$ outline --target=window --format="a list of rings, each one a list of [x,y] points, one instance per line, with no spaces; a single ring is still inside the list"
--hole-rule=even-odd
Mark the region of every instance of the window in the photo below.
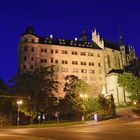
[[[50,52],[53,53],[53,49],[51,49]]]
[[[90,72],[88,73],[93,74],[94,72],[94,70],[92,69],[88,71]]]
[[[85,69],[81,69],[81,73],[87,73],[87,70]]]
[[[25,57],[24,55],[24,61],[28,60],[27,59],[26,55]]]
[[[102,64],[98,63],[98,66],[101,67],[101,65]]]
[[[92,53],[88,53],[88,56],[94,56],[94,54]]]
[[[66,50],[62,50],[62,54],[67,54],[67,51]]]
[[[68,72],[68,68],[62,68],[62,72]]]
[[[31,57],[31,61],[34,61],[34,59],[35,58]]]
[[[87,77],[86,76],[82,76],[81,79],[83,80],[87,80]]]
[[[78,65],[78,62],[76,61],[72,61],[73,66],[74,65]]]
[[[77,68],[73,68],[72,71],[72,73],[78,73],[78,69]]]
[[[44,52],[47,52],[47,49],[44,49]]]
[[[24,51],[27,51],[27,46],[24,46]]]
[[[95,78],[93,77],[89,77],[90,82],[91,81],[95,81]]]
[[[76,51],[72,51],[72,55],[77,55],[77,52]]]
[[[85,52],[81,52],[80,55],[85,56],[86,56],[86,53]]]
[[[58,50],[55,50],[55,53],[58,53]]]
[[[58,62],[58,60],[55,60],[56,65]]]
[[[32,46],[31,51],[34,52],[34,47],[33,48]]]
[[[94,66],[94,62],[89,62],[89,66]]]
[[[41,48],[41,52],[44,52],[44,50],[45,49]]]
[[[110,56],[108,55],[107,57],[108,67],[111,67],[110,62]]]
[[[62,60],[62,64],[68,64],[68,61],[66,60]]]
[[[97,57],[100,57],[100,53],[99,54],[98,52]]]
[[[54,58],[51,58],[51,62],[52,64],[54,60],[52,59]]]
[[[43,63],[47,63],[47,60],[45,59],[40,59],[40,62]]]
[[[81,62],[81,65],[86,65],[86,62]]]

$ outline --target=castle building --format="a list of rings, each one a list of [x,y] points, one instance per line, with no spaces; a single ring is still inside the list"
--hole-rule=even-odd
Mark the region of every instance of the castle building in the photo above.
[[[106,40],[100,37],[99,33],[96,32],[96,28],[92,33],[92,41],[89,41],[87,37],[83,31],[79,38],[75,38],[70,40],[66,40],[61,38],[56,38],[51,35],[47,37],[41,37],[35,34],[32,27],[28,27],[25,32],[21,36],[19,44],[19,65],[18,69],[20,73],[24,73],[26,71],[31,71],[42,68],[48,66],[54,65],[56,73],[55,77],[61,84],[58,93],[54,93],[58,96],[64,96],[63,90],[64,80],[65,76],[70,75],[76,75],[81,79],[85,81],[91,86],[92,90],[91,96],[96,96],[101,93],[105,87],[106,83],[106,77],[109,72],[113,69],[122,69],[126,66],[130,64],[136,57],[135,51],[133,47],[129,46],[125,46],[123,42],[123,37],[121,34],[119,43],[115,43],[111,41]]]

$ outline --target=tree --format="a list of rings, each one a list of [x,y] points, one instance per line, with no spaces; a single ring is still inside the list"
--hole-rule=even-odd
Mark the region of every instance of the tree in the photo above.
[[[88,84],[84,81],[83,81],[76,76],[74,75],[69,75],[65,77],[65,83],[64,88],[65,96],[64,98],[60,100],[60,108],[59,106],[61,113],[62,114],[70,118],[71,117],[73,119],[80,119],[78,118],[82,116],[81,115],[84,109],[85,112],[86,110],[84,105],[83,107],[83,102],[81,98],[80,97],[80,93],[87,93],[87,95],[90,88]]]
[[[12,99],[10,98],[5,97],[9,95],[9,93],[7,91],[7,87],[8,87],[2,79],[0,79],[0,96],[1,94],[0,101],[0,122],[2,126],[4,122],[5,123],[10,123],[11,120],[12,122],[11,117],[13,115],[11,115],[14,110],[12,104]]]
[[[15,83],[14,87],[17,95],[22,96],[30,96],[30,100],[26,100],[22,106],[22,110],[21,111],[26,115],[30,116],[31,118],[31,123],[39,114],[48,112],[49,113],[51,112],[56,101],[56,97],[54,96],[53,92],[57,91],[58,83],[58,81],[55,81],[54,78],[54,73],[53,66],[50,67],[47,67],[43,69],[31,71],[24,72],[23,74],[19,74],[11,79],[12,82]]]
[[[134,76],[132,73],[128,72],[124,72],[123,74],[119,74],[118,78],[118,82],[119,86],[125,88],[130,94],[130,99],[134,100],[138,100],[140,103],[140,78]]]

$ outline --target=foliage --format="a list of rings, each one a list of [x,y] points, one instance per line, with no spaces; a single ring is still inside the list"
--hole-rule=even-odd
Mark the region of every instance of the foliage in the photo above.
[[[41,70],[29,71],[22,74],[19,74],[11,79],[11,82],[15,83],[14,87],[17,95],[26,97],[29,97],[30,95],[30,100],[26,100],[22,106],[22,110],[21,110],[24,114],[30,116],[33,120],[36,116],[37,117],[38,114],[46,112],[51,113],[53,109],[55,103],[57,99],[56,98],[53,94],[54,91],[57,91],[58,83],[58,82],[53,79],[54,73],[53,67],[47,67]]]
[[[131,94],[130,97],[132,100],[136,100],[140,101],[140,78],[136,77],[131,73],[127,72],[123,72],[125,73],[119,75],[118,78],[118,82],[119,86],[123,87]]]
[[[60,111],[61,113],[59,114],[64,114],[62,115],[67,117],[65,118],[73,119],[73,118],[77,119],[82,116],[80,115],[87,110],[86,109],[83,101],[84,100],[80,97],[80,93],[88,94],[89,88],[88,84],[84,81],[83,81],[76,76],[74,75],[69,75],[65,77],[65,83],[64,88],[65,96],[64,98],[60,100],[60,106],[59,104]]]
[[[11,115],[14,110],[12,104],[12,99],[10,98],[4,97],[0,97],[0,122],[2,126],[4,122],[5,123],[9,121],[7,120],[11,121],[13,121],[9,119],[11,119]],[[7,91],[7,89],[8,87],[2,79],[0,79],[0,95],[4,96],[8,96],[9,95]]]

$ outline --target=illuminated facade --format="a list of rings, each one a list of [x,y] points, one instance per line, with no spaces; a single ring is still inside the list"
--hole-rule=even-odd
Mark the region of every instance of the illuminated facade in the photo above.
[[[51,35],[48,37],[40,37],[35,35],[34,31],[32,27],[28,27],[25,33],[23,33],[20,39],[19,46],[19,72],[31,71],[42,68],[47,66],[54,65],[56,70],[55,77],[61,84],[59,91],[55,96],[62,96],[64,95],[63,91],[64,79],[66,75],[76,75],[81,79],[85,81],[91,86],[92,90],[91,96],[96,96],[102,92],[104,85],[106,85],[106,76],[109,71],[113,69],[123,69],[123,67],[127,65],[136,58],[135,52],[133,48],[124,46],[122,36],[120,36],[120,42],[117,44],[100,38],[99,34],[98,34],[95,29],[92,33],[92,41],[88,41],[87,37],[83,32],[79,38],[75,38],[71,40],[67,40],[59,38],[55,38]]]

